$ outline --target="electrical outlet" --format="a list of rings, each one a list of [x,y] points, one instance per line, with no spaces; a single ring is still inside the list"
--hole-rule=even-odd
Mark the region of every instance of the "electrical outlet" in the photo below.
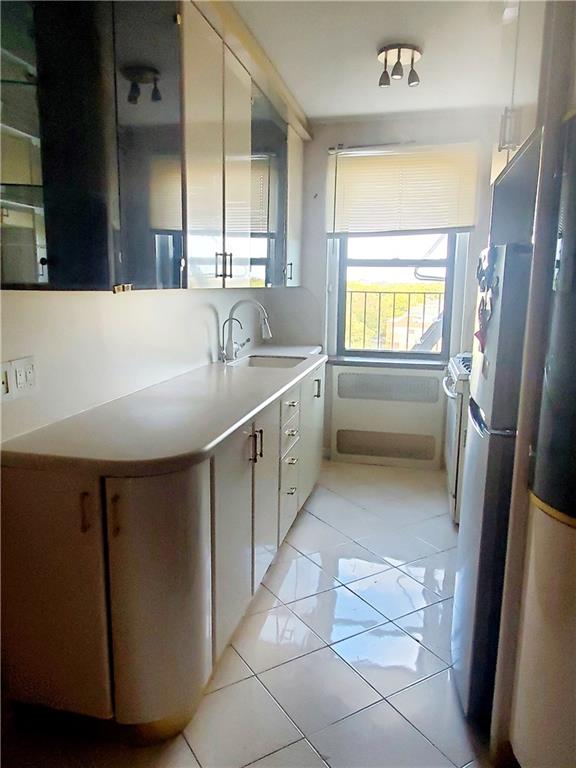
[[[27,357],[2,363],[2,373],[1,380],[2,400],[6,400],[18,398],[26,396],[31,393],[30,391],[36,388],[37,382],[35,362],[33,357]]]

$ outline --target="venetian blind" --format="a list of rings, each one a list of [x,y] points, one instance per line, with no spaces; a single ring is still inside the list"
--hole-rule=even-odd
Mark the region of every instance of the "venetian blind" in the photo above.
[[[336,177],[334,221],[334,232],[360,233],[465,228],[473,226],[475,219],[477,164],[477,153],[475,145],[463,144],[446,146],[414,148],[391,151],[359,152],[344,152],[336,154]]]

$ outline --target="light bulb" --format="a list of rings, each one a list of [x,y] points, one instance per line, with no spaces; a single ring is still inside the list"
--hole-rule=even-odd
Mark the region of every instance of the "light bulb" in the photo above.
[[[140,96],[140,88],[138,82],[132,81],[127,99],[130,104],[136,104]]]
[[[390,76],[394,79],[403,79],[403,67],[401,61],[401,50],[402,49],[398,48],[398,57],[396,63],[395,63]]]

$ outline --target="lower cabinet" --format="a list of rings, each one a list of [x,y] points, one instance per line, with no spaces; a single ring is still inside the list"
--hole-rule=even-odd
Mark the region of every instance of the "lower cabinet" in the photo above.
[[[254,532],[253,551],[253,591],[256,590],[273,559],[278,545],[279,468],[280,414],[279,403],[274,403],[257,415],[253,427],[253,470],[254,474],[253,493],[253,528]]]
[[[105,553],[102,546],[104,518],[100,502],[99,480],[75,475],[4,467],[2,473],[2,644],[8,692],[12,699],[103,718],[113,717],[106,596]]]
[[[211,605],[209,467],[204,463],[180,472],[150,477],[106,479],[106,497],[110,590],[110,612],[115,700],[115,718],[119,723],[130,724],[152,723],[166,719],[184,724],[189,720],[199,697],[210,675],[212,665],[211,628],[212,624]]]
[[[324,379],[323,365],[218,445],[212,459],[177,472],[146,477],[88,477],[74,470],[59,472],[4,467],[2,474],[2,552],[3,648],[9,698],[128,724],[178,731],[187,723],[217,661],[243,616],[254,593],[317,478],[321,462]]]
[[[219,658],[249,604],[252,594],[252,462],[254,446],[252,426],[235,431],[219,446],[212,460],[213,561],[212,566],[213,577],[214,661]]]
[[[298,484],[298,509],[300,509],[311,493],[318,478],[321,466],[323,450],[323,443],[325,396],[325,365],[322,365],[306,377],[301,384],[300,449]]]

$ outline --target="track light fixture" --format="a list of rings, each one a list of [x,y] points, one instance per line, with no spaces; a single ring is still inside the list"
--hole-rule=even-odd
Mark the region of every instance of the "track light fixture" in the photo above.
[[[151,95],[151,101],[156,102],[161,101],[162,97],[158,85],[158,81],[160,77],[160,73],[156,68],[146,65],[131,65],[122,67],[121,72],[122,76],[131,83],[127,100],[131,104],[137,104],[141,94],[140,85],[146,85],[153,84]]]
[[[418,61],[422,55],[421,49],[414,45],[406,43],[394,43],[383,46],[378,53],[378,60],[384,64],[384,69],[380,77],[379,82],[379,87],[388,87],[391,83],[391,78],[395,80],[399,80],[403,79],[404,73],[404,67],[410,65],[408,77],[408,86],[413,87],[420,85],[420,79],[414,67],[414,63]],[[396,60],[390,74],[388,74],[388,53],[392,53],[396,56]]]

